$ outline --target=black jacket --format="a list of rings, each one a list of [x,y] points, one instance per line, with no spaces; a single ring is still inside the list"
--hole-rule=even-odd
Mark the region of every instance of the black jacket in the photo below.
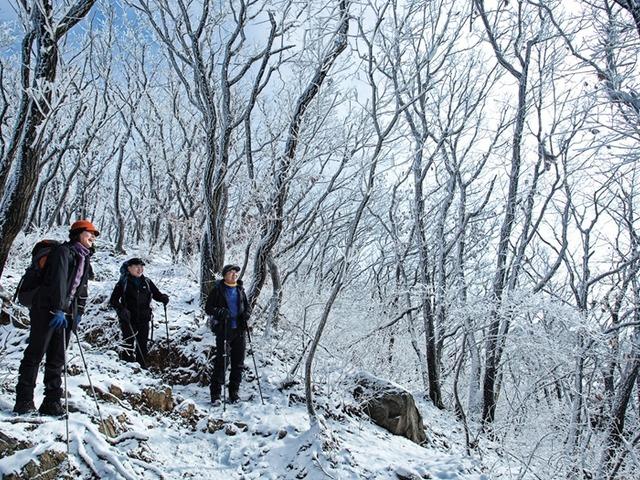
[[[214,332],[216,335],[223,332],[226,326],[225,322],[228,321],[228,305],[223,290],[224,286],[223,281],[218,279],[209,293],[205,307],[205,311],[208,315],[212,315],[216,321]],[[244,330],[248,325],[248,320],[251,314],[249,305],[246,294],[244,290],[242,281],[238,279],[237,285],[240,301],[238,316],[238,327]]]
[[[142,275],[137,286],[132,276],[127,273],[126,277],[118,282],[115,286],[110,298],[109,304],[116,310],[120,319],[123,319],[123,310],[125,309],[129,311],[131,322],[135,324],[150,322],[152,314],[151,307],[151,300],[153,299],[160,302],[167,299],[166,295],[162,294],[151,280]]]
[[[88,280],[93,278],[93,272],[90,263],[90,254],[85,259],[83,275],[73,298],[70,298],[71,288],[75,275],[80,256],[74,249],[71,242],[66,242],[53,250],[48,256],[45,270],[43,274],[42,283],[34,299],[33,307],[53,312],[60,310],[73,315],[84,313],[88,292],[87,286]]]

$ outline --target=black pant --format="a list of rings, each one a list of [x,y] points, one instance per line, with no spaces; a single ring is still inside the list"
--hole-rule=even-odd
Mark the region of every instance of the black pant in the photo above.
[[[120,325],[122,333],[125,353],[123,358],[128,361],[136,361],[142,366],[146,366],[146,358],[148,354],[148,346],[149,322],[131,322],[121,321]]]
[[[53,314],[44,309],[35,308],[30,311],[31,324],[28,344],[19,368],[19,375],[16,390],[16,402],[33,401],[33,399],[39,366],[45,356],[44,387],[45,401],[57,401],[61,399],[63,391],[61,387],[62,383],[61,375],[64,367],[65,356],[64,347],[68,346],[72,328],[63,328],[55,329],[48,327]],[[68,325],[71,325],[71,319],[68,314],[66,317]]]
[[[237,391],[241,382],[245,356],[246,346],[246,338],[243,330],[239,329],[229,329],[227,332],[227,350],[228,354],[227,361],[227,366],[230,366],[229,385],[229,389]],[[225,362],[224,355],[225,347],[223,333],[216,335],[216,351],[212,378],[210,386],[212,392],[219,391],[221,387],[225,382]]]

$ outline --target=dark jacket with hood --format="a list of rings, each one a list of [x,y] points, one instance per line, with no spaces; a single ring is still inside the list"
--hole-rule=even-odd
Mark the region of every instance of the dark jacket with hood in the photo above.
[[[139,282],[134,277],[127,273],[125,277],[117,283],[111,295],[109,303],[118,313],[118,317],[122,320],[126,320],[127,315],[123,310],[128,310],[130,319],[133,324],[147,323],[151,321],[152,312],[151,307],[151,299],[161,302],[165,302],[169,299],[165,294],[161,293],[152,281],[143,275],[139,277]]]
[[[215,321],[212,329],[216,335],[224,333],[225,328],[229,328],[229,307],[224,292],[225,285],[223,280],[217,280],[209,294],[205,307],[205,312],[209,315],[213,316]],[[239,328],[243,330],[247,328],[250,315],[250,309],[246,294],[241,280],[237,280],[236,286],[239,298],[238,313],[237,319]]]
[[[85,257],[84,268],[80,282],[72,299],[71,290],[81,255],[75,251],[72,242],[66,242],[53,250],[48,256],[45,270],[43,274],[42,282],[34,299],[33,308],[54,312],[60,310],[73,316],[84,313],[88,294],[87,284],[89,279],[93,279],[93,272],[90,262],[91,253]]]

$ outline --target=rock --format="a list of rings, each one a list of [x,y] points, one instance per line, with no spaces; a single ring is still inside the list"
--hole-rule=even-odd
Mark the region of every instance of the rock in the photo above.
[[[210,419],[212,418],[208,419],[206,429],[208,433],[215,433],[215,432],[224,428],[225,424],[223,420],[219,419]]]
[[[179,403],[175,409],[180,417],[184,420],[184,423],[190,427],[195,431],[200,421],[204,416],[203,414],[196,406],[191,400],[185,400]]]
[[[68,365],[67,371],[67,375],[70,376],[77,376],[83,374],[83,370],[78,366],[76,365]]]
[[[27,463],[19,474],[11,474],[1,477],[5,480],[16,480],[28,478],[33,479],[37,478],[43,480],[54,480],[59,478],[61,465],[66,459],[66,453],[48,450],[38,456],[38,462],[32,460]]]
[[[287,432],[285,429],[281,429],[278,431],[277,438],[279,440],[281,440],[287,436]]]
[[[174,409],[174,403],[172,395],[172,391],[170,387],[165,387],[164,390],[156,390],[152,388],[145,388],[142,393],[141,400],[151,410],[162,412],[168,412]]]
[[[178,407],[178,412],[180,416],[186,419],[190,419],[196,416],[196,405],[192,401],[188,400],[181,403]]]
[[[235,421],[234,424],[240,431],[245,432],[248,430],[248,424],[247,424],[243,422]]]
[[[365,373],[361,373],[355,376],[356,389],[353,396],[360,402],[362,410],[378,425],[384,428],[393,434],[402,436],[420,445],[426,444],[427,439],[421,416],[416,407],[414,399],[410,393],[399,386],[390,382]]]
[[[108,437],[113,438],[117,436],[117,428],[116,423],[113,417],[109,416],[108,418],[104,420],[98,428],[99,431]]]
[[[20,441],[3,433],[0,430],[0,458],[5,458],[13,454],[17,451],[26,449],[34,446],[28,442],[24,441]]]
[[[123,391],[119,386],[112,384],[109,387],[109,393],[110,393],[115,397],[119,399],[123,399]]]

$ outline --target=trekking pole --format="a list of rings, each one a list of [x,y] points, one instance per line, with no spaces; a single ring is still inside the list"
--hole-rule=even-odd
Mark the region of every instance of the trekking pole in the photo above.
[[[261,388],[260,380],[258,372],[257,363],[256,364],[254,349],[252,345],[250,331],[248,327],[247,325],[246,330],[252,357],[258,385],[259,392],[262,404],[265,405],[263,394]]]
[[[141,363],[141,367],[146,369],[146,359],[142,352],[138,339],[137,334],[138,336],[138,331],[133,329],[133,327],[131,321],[132,320],[128,320],[128,324],[130,329],[131,334],[133,338],[134,343],[140,356]]]
[[[223,334],[224,335],[223,340],[224,340],[223,345],[223,366],[224,364],[223,373],[223,382],[222,386],[223,394],[223,414],[226,410],[226,381],[227,359],[227,339],[226,335],[227,331],[227,320],[225,317],[224,321]]]
[[[167,307],[165,303],[164,305],[165,325],[166,329],[167,343],[167,348],[169,348],[170,344],[169,330],[168,326],[168,322]]]
[[[63,337],[64,373],[64,381],[65,403],[65,422],[66,438],[66,442],[67,460],[70,453],[69,430],[69,419],[68,398],[67,375],[67,361],[66,350],[67,346],[66,335],[66,328],[63,327],[62,332]]]
[[[102,417],[94,387],[90,376],[88,367],[84,355],[80,340],[76,330],[74,334],[76,338],[80,353],[81,357],[85,370],[90,386],[94,400],[98,413],[98,414],[105,436],[107,436],[108,432],[105,425]]]
[[[150,341],[153,345],[154,325],[154,320],[153,311],[151,314],[151,330]]]

